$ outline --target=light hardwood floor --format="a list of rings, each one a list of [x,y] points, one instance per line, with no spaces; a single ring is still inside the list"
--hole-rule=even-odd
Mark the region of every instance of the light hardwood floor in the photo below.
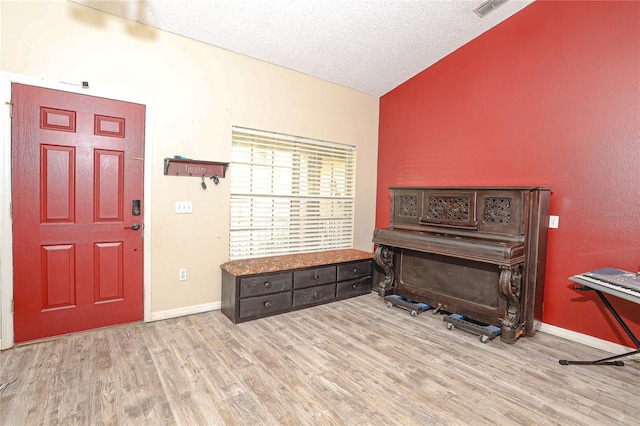
[[[400,308],[390,308],[374,294],[236,325],[217,311],[151,323],[126,325],[67,336],[48,341],[16,347],[0,353],[0,383],[16,382],[0,392],[0,425],[56,424],[182,425],[415,425],[634,425],[640,417],[640,361],[626,361],[624,367],[600,366],[560,366],[557,359],[597,359],[608,354],[543,333],[508,346],[497,339],[483,345],[475,335],[459,330],[447,331],[441,315],[423,313],[414,318]]]

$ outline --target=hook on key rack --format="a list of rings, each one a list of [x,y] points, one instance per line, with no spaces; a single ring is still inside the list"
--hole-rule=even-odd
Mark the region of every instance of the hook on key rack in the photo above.
[[[201,180],[202,178],[201,185],[203,189],[207,189],[207,186],[205,180],[206,175],[202,175]],[[214,184],[218,185],[219,183],[219,179],[218,175],[214,175],[209,178],[212,180],[213,180]]]

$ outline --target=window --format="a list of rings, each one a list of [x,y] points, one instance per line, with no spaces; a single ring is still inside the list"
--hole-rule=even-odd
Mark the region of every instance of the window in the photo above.
[[[322,141],[256,130],[234,127],[232,137],[230,184],[231,188],[230,217],[230,260],[235,259],[352,247],[355,180],[355,147]]]

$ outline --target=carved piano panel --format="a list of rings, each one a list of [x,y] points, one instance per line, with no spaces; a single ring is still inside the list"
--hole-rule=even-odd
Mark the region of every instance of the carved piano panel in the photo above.
[[[502,328],[501,340],[512,344],[521,335],[532,335],[539,327],[541,321],[550,189],[534,187],[470,188],[439,188],[392,187],[392,195],[390,228],[374,230],[373,242],[377,245],[376,262],[385,270],[385,279],[380,283],[379,296],[395,294],[434,306],[440,306],[442,310],[463,315],[469,318]]]

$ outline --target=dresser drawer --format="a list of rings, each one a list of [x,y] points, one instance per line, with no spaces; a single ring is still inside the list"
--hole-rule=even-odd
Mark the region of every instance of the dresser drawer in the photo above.
[[[344,298],[351,297],[364,294],[371,292],[371,277],[365,277],[356,279],[337,283],[337,298]]]
[[[365,260],[367,261],[362,261],[339,265],[337,275],[337,280],[340,281],[348,280],[356,278],[370,276],[372,273],[372,260]]]
[[[302,288],[336,282],[336,266],[322,266],[324,267],[294,271],[294,288]]]
[[[372,254],[354,249],[339,249],[320,252],[291,254],[258,258],[232,260],[221,265],[222,275],[221,312],[235,324],[253,320],[335,301],[338,291],[337,282],[344,281],[339,291],[341,299],[366,293],[371,288]]]
[[[296,307],[322,302],[331,300],[335,298],[335,286],[333,283],[324,285],[294,290],[293,302],[293,306]]]
[[[290,291],[286,292],[262,296],[243,299],[240,300],[239,318],[268,315],[274,312],[290,309],[292,306],[292,295]]]
[[[262,275],[240,279],[240,298],[243,298],[280,292],[290,290],[292,287],[292,278],[291,273],[283,273],[279,274]]]

